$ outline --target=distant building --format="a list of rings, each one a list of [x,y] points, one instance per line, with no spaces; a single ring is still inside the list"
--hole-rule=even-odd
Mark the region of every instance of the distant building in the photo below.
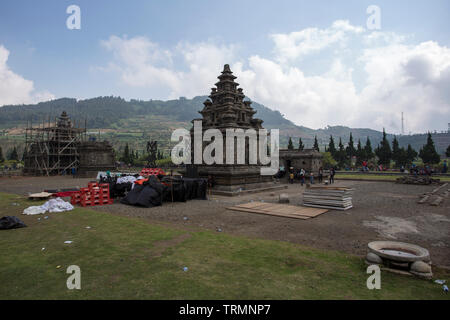
[[[23,173],[29,175],[47,175],[70,174],[74,172],[85,176],[96,175],[97,171],[111,170],[115,168],[114,152],[112,147],[108,142],[86,141],[86,127],[82,128],[74,125],[64,110],[61,115],[53,122],[44,122],[35,127],[30,123],[26,129],[25,139],[24,164]]]
[[[291,166],[296,170],[303,169],[308,172],[314,171],[313,172],[317,173],[320,167],[322,167],[322,161],[323,157],[321,153],[314,149],[308,149],[300,150],[296,149],[292,150],[286,149],[280,149],[279,152],[280,162],[280,166],[284,166],[287,172]]]

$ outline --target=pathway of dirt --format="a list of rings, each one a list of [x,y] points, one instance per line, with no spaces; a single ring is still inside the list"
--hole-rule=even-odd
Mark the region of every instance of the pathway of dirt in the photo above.
[[[423,193],[432,191],[433,186],[404,185],[385,182],[338,181],[335,186],[349,186],[355,188],[353,200],[354,208],[344,212],[332,210],[315,218],[306,220],[294,219],[227,210],[229,206],[255,201],[277,202],[279,193],[289,193],[291,204],[298,205],[302,203],[302,193],[305,188],[295,183],[285,190],[252,194],[232,198],[216,196],[209,200],[194,200],[183,203],[164,203],[162,207],[145,208],[123,205],[116,201],[113,205],[94,207],[94,209],[124,216],[140,217],[151,223],[167,225],[190,230],[205,229],[252,237],[286,241],[324,249],[333,249],[363,256],[367,251],[367,243],[371,241],[393,239],[417,244],[429,250],[434,264],[450,267],[450,200],[446,199],[441,206],[434,207],[427,204],[422,205],[416,204]],[[74,179],[70,177],[17,177],[13,178],[0,178],[0,191],[25,195],[31,192],[37,192],[47,189],[66,188],[86,185],[91,179]]]

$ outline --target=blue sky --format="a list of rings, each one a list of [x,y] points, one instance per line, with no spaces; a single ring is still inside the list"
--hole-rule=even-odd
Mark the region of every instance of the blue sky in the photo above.
[[[119,1],[113,0],[79,1],[41,1],[1,0],[0,5],[0,46],[3,50],[3,69],[18,92],[0,84],[0,104],[34,102],[51,98],[69,97],[84,98],[107,95],[144,99],[164,99],[208,94],[224,63],[230,63],[246,93],[253,99],[281,112],[298,124],[316,128],[337,124],[378,129],[386,127],[393,132],[400,130],[396,117],[404,110],[411,131],[444,130],[450,120],[450,108],[446,86],[450,69],[446,64],[450,38],[450,1],[225,1]],[[366,29],[366,7],[377,4],[381,10],[381,43],[367,43],[372,31]],[[66,29],[66,8],[73,3],[81,8],[81,30]],[[397,75],[379,74],[380,65],[388,71],[398,69]],[[420,92],[420,99],[412,94],[408,99],[409,92]],[[385,92],[380,98],[374,92]],[[341,116],[347,111],[352,116]]]

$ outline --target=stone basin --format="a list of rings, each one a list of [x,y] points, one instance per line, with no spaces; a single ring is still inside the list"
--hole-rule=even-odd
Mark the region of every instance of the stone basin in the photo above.
[[[419,246],[407,243],[392,241],[375,241],[369,243],[368,246],[369,252],[372,252],[384,259],[387,259],[392,261],[405,262],[426,261],[430,261],[430,256],[428,250]]]

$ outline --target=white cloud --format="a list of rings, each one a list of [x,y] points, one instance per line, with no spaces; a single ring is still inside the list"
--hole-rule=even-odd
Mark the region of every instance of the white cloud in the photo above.
[[[119,71],[122,79],[125,84],[136,87],[164,87],[169,90],[166,98],[176,98],[180,96],[192,96],[204,91],[214,83],[218,72],[213,70],[219,70],[220,66],[234,59],[234,46],[219,46],[212,43],[204,42],[195,44],[181,43],[171,50],[163,49],[156,44],[144,37],[135,37],[130,39],[123,37],[112,36],[106,41],[102,41],[102,45],[113,53],[115,60],[108,66],[109,70]],[[178,71],[174,66],[173,59],[180,58],[187,71]]]
[[[360,60],[364,62],[367,75],[367,85],[361,93],[361,105],[370,106],[361,120],[367,122],[371,119],[375,119],[375,123],[379,126],[384,124],[392,130],[399,131],[400,123],[397,119],[393,122],[392,116],[398,116],[403,111],[407,115],[408,123],[408,130],[415,131],[424,131],[439,127],[444,128],[450,117],[450,102],[448,91],[450,84],[450,49],[433,42],[424,42],[417,45],[400,45],[396,44],[378,48],[366,49]]]
[[[331,27],[326,29],[311,28],[307,28],[300,31],[292,32],[288,34],[273,34],[271,37],[275,44],[275,53],[277,57],[277,60],[283,63],[290,60],[294,60],[300,57],[311,54],[338,43],[343,46],[344,44],[350,34],[358,34],[364,32],[364,28],[353,26],[346,20],[338,20],[333,23]]]
[[[347,21],[338,20],[326,29],[310,28],[286,34],[278,34],[269,36],[274,42],[274,57],[266,57],[256,54],[246,58],[238,57],[235,46],[209,42],[193,43],[180,43],[174,48],[164,49],[144,37],[124,38],[113,36],[101,43],[113,53],[114,59],[107,67],[118,72],[124,84],[133,87],[155,88],[168,90],[166,96],[158,98],[173,98],[184,96],[207,95],[224,63],[229,63],[245,93],[254,100],[279,111],[296,124],[317,128],[329,125],[346,125],[354,127],[367,127],[381,130],[384,126],[388,132],[400,133],[400,114],[404,111],[407,122],[407,131],[420,132],[438,128],[445,128],[450,117],[450,49],[432,41],[415,44],[405,42],[412,37],[389,32],[370,32],[361,27],[353,26]],[[326,72],[307,75],[297,62],[308,55],[308,59],[314,59],[313,53],[322,53],[328,48],[326,58],[329,66]]]
[[[0,106],[12,104],[33,103],[54,99],[54,95],[46,91],[42,92],[35,92],[33,81],[25,79],[19,75],[10,70],[7,64],[7,62],[9,55],[9,51],[2,45],[0,45]]]

